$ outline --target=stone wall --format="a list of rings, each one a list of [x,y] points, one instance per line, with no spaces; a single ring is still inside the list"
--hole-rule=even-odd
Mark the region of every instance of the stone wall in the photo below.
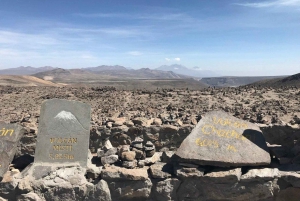
[[[130,145],[132,140],[136,137],[140,137],[147,141],[151,141],[155,146],[157,151],[174,150],[179,147],[181,143],[189,134],[195,126],[190,124],[185,124],[181,126],[167,125],[154,125],[144,126],[136,124],[130,126],[121,124],[122,125],[113,124],[111,128],[104,126],[93,126],[90,131],[90,149],[92,153],[96,153],[97,149],[103,146],[103,144],[108,138],[115,147],[119,145]],[[286,125],[278,125],[268,126],[261,124],[260,126],[267,143],[271,145],[276,145],[281,147],[280,149],[285,150],[286,154],[280,156],[293,157],[300,155],[300,130]],[[28,154],[34,157],[37,129],[29,128],[25,128],[27,131],[21,140],[16,157]]]
[[[60,167],[53,164],[31,165],[20,173],[17,169],[13,169],[5,174],[4,178],[0,184],[0,200],[19,201],[35,201],[82,200],[91,201],[95,200],[110,201],[138,201],[142,200],[149,201],[209,201],[213,200],[252,201],[264,200],[289,201],[299,200],[300,196],[300,165],[281,166],[280,168],[268,167],[260,167],[252,168],[248,167],[238,168],[223,168],[200,166],[190,164],[170,162],[170,152],[164,152],[162,156],[154,163],[143,168],[135,169],[128,169],[121,167],[107,165],[100,167],[90,163],[86,169],[79,166],[70,166]]]
[[[180,127],[175,126],[171,125],[167,125],[157,126],[153,125],[146,127],[141,126],[137,125],[133,125],[130,127],[123,125],[117,126],[110,128],[105,127],[107,126],[92,127],[90,131],[90,149],[92,153],[96,153],[97,149],[103,146],[103,143],[108,139],[111,141],[112,145],[116,147],[119,145],[130,145],[132,140],[136,137],[142,137],[146,141],[151,141],[155,146],[157,150],[173,150],[179,147],[181,143],[188,135],[194,127],[194,125],[184,125]],[[27,127],[27,134],[26,132],[20,142],[19,149],[16,155],[18,157],[27,154],[34,156],[36,139],[36,130],[31,130]]]

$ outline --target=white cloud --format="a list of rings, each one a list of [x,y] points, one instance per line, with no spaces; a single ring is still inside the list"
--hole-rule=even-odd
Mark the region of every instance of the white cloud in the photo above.
[[[180,61],[182,59],[178,58],[165,58],[165,60],[169,62],[170,61]]]
[[[57,31],[61,31],[67,33],[86,34],[91,34],[93,35],[98,34],[102,34],[108,36],[121,37],[131,37],[148,36],[150,35],[148,32],[143,30],[143,27],[137,27],[139,26],[133,27],[127,26],[125,27],[121,27],[93,28],[61,28]]]
[[[264,1],[256,3],[237,3],[234,5],[238,5],[248,7],[260,8],[273,7],[285,7],[300,6],[300,0],[275,0],[271,1]]]
[[[135,13],[128,14],[124,13],[77,13],[73,15],[86,18],[117,18],[141,20],[148,20],[167,21],[182,21],[193,20],[193,18],[188,15],[184,13],[154,13],[156,14],[151,13],[147,13],[143,14]]]
[[[17,45],[24,44],[32,44],[32,46],[37,45],[41,46],[48,45],[56,45],[60,43],[60,41],[50,36],[39,34],[28,34],[15,32],[7,31],[0,30],[0,44],[19,44]]]
[[[143,54],[142,52],[136,51],[131,51],[127,53],[130,55],[135,56],[139,56]]]

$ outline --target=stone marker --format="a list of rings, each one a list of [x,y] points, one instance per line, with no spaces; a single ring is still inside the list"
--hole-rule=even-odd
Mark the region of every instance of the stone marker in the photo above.
[[[7,172],[9,166],[12,161],[15,154],[17,150],[17,146],[19,142],[25,131],[20,125],[14,124],[10,124],[0,123],[0,174],[0,181],[2,180],[2,176]]]
[[[90,113],[91,109],[89,105],[76,101],[72,101],[56,99],[51,99],[42,103],[40,116],[35,155],[34,163],[55,163],[64,165],[68,165],[74,163],[78,163],[83,167],[87,167],[87,163],[90,135],[90,121],[91,115]]]
[[[230,166],[254,166],[270,164],[270,157],[265,140],[258,126],[236,118],[221,111],[214,111],[205,114],[201,120],[183,142],[175,154],[183,161],[203,165],[208,165],[225,167]]]

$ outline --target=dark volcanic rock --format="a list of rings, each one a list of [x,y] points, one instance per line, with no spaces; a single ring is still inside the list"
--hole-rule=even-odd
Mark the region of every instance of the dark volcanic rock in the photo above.
[[[39,131],[37,141],[35,156],[35,163],[41,162],[60,163],[79,163],[81,166],[86,167],[88,154],[90,126],[90,113],[91,109],[89,105],[80,102],[55,99],[44,102],[41,107],[41,113],[39,123]]]
[[[259,128],[253,124],[243,121],[231,116],[224,112],[219,111],[215,111],[206,114],[197,125],[190,135],[183,141],[176,153],[182,160],[202,165],[209,165],[225,167],[228,166],[254,166],[270,164],[270,157],[266,143],[262,134]]]
[[[12,161],[17,150],[17,146],[19,142],[25,131],[22,127],[16,124],[10,124],[0,123],[0,129],[1,127],[0,134],[0,180],[1,182],[3,176],[7,171],[9,166]]]

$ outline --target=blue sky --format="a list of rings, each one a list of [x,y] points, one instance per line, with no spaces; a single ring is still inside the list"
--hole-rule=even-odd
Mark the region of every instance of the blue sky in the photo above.
[[[186,1],[180,0],[87,0],[83,1],[71,0],[53,0],[49,1],[33,0],[0,0],[0,69],[22,66],[31,66],[35,67],[48,66],[71,68],[91,67],[101,65],[121,65],[134,68],[155,68],[161,65],[180,64],[190,67],[198,66],[202,69],[214,71],[222,75],[283,75],[300,73],[300,0],[190,0]]]

